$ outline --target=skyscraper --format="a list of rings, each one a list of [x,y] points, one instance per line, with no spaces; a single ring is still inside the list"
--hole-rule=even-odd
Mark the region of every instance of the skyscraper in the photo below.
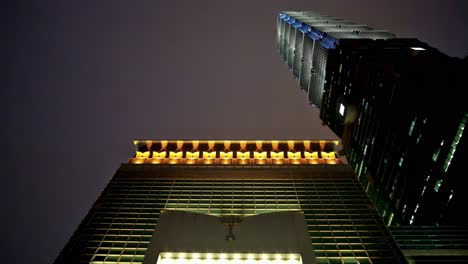
[[[339,142],[326,140],[162,140],[135,140],[136,154],[126,164],[122,164],[57,259],[55,263],[156,263],[209,263],[406,263],[403,256],[384,223],[371,204],[349,165],[345,164],[336,151]]]
[[[57,258],[55,263],[344,263],[407,263],[401,249],[407,250],[406,255],[417,261],[418,252],[408,253],[416,244],[430,249],[454,249],[433,244],[432,248],[416,241],[430,233],[449,244],[448,237],[459,241],[462,246],[467,246],[466,233],[460,237],[454,236],[460,229],[441,229],[436,227],[416,229],[399,226],[390,230],[385,223],[398,223],[423,218],[404,215],[406,211],[398,211],[400,201],[413,201],[396,192],[402,173],[388,175],[377,181],[369,159],[364,159],[378,141],[373,139],[363,146],[357,131],[365,135],[372,130],[361,126],[360,115],[372,112],[371,99],[386,97],[366,93],[366,89],[375,85],[382,88],[386,82],[374,83],[382,73],[398,74],[381,61],[382,57],[397,61],[406,59],[406,55],[395,59],[391,50],[411,46],[407,56],[423,55],[428,48],[415,40],[399,40],[391,33],[309,12],[288,12],[279,14],[277,47],[313,104],[321,108],[321,118],[343,139],[344,151],[339,151],[339,141],[324,140],[135,140],[136,153],[127,163],[122,164]],[[460,121],[451,147],[439,150],[435,156],[438,168],[448,173],[444,163],[452,169],[459,156],[455,156],[466,121],[465,115],[449,117]],[[362,59],[362,70],[373,84],[366,87],[368,79],[362,78],[361,63],[349,65],[359,65],[352,76],[343,60]],[[426,124],[438,119],[428,114],[427,119],[418,119],[409,125],[409,136],[416,135],[419,123]],[[398,166],[409,164],[410,152],[405,152],[404,158],[398,157]],[[403,107],[399,114],[409,109],[403,96],[396,96]],[[440,194],[446,185],[436,181],[433,191]],[[344,82],[345,75],[357,78],[351,82]],[[353,168],[348,163],[343,154],[349,155]],[[382,183],[395,183],[384,189]],[[453,192],[446,207],[450,209]],[[457,260],[464,260],[463,250]],[[424,139],[414,136],[418,144]],[[423,64],[425,56],[415,63]],[[436,216],[434,222],[445,218]],[[444,56],[439,56],[440,62],[444,62]],[[398,203],[393,197],[402,197]],[[365,190],[376,204],[371,202]],[[368,100],[362,102],[355,98]]]
[[[277,49],[312,104],[320,109],[320,117],[325,125],[329,126],[343,141],[343,152],[372,201],[388,225],[423,225],[427,226],[458,225],[447,229],[458,230],[465,240],[459,246],[466,249],[466,227],[459,227],[467,224],[463,209],[468,199],[468,195],[464,188],[466,182],[464,161],[468,160],[468,140],[463,135],[468,118],[468,109],[460,92],[467,84],[465,76],[468,71],[468,60],[449,57],[419,40],[398,38],[389,32],[376,30],[366,26],[312,12],[302,12],[286,11],[277,16]]]

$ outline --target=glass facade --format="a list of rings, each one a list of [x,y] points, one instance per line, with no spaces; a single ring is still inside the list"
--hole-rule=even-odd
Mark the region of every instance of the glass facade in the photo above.
[[[322,106],[322,101],[324,89],[329,50],[335,50],[341,39],[381,39],[394,38],[395,34],[382,30],[375,30],[368,26],[320,14],[315,12],[305,11],[300,12],[292,11],[286,11],[279,14],[277,18],[277,50],[285,62],[292,71],[294,77],[299,80],[300,87],[307,92],[307,97],[312,104],[319,108]]]
[[[468,263],[468,228],[465,226],[392,226],[390,229],[392,234],[402,250],[409,260],[410,263]]]
[[[57,263],[69,263],[76,259],[78,263],[142,263],[161,210],[181,210],[208,214],[217,216],[230,215],[238,215],[242,217],[270,212],[287,211],[302,211],[305,217],[314,252],[319,263],[405,263],[402,255],[382,220],[372,206],[348,165],[297,165],[267,166],[261,165],[213,166],[123,164],[108,185],[57,260]]]
[[[307,11],[284,11],[277,15],[277,51],[286,63],[291,66],[290,55],[296,56],[292,61],[294,78],[299,79],[299,87],[306,91],[309,102],[320,108],[320,118],[342,141],[343,151],[365,191],[386,224],[392,226],[413,225],[415,230],[420,226],[453,226],[457,229],[466,225],[467,219],[464,213],[468,196],[466,190],[465,164],[468,156],[468,141],[463,135],[468,113],[464,97],[460,92],[466,85],[466,73],[468,69],[466,59],[452,58],[414,38],[399,38],[386,31],[374,30],[367,26]],[[462,246],[454,252],[455,247],[438,252],[441,258],[432,255],[433,260],[447,262],[450,254],[468,254]],[[419,243],[437,244],[438,237],[425,236],[422,240],[414,243],[414,250],[419,249]],[[396,239],[402,242],[407,253],[411,247],[410,240],[403,241],[399,235]],[[411,255],[412,261],[427,259],[423,256],[419,259]],[[453,261],[459,261],[460,257],[453,257]],[[418,254],[426,254],[418,250]]]
[[[468,109],[462,95],[457,95],[466,85],[465,73],[468,69],[466,61],[448,56],[414,38],[399,38],[386,31],[374,30],[367,26],[311,12],[284,11],[277,15],[278,51],[286,63],[290,64],[289,55],[302,56],[294,59],[293,76],[299,79],[299,86],[307,92],[309,102],[320,108],[320,119],[342,139],[343,151],[369,196],[386,222],[396,225],[435,225],[439,224],[458,225],[467,220],[460,213],[459,206],[468,200],[466,192],[460,187],[465,169],[463,164],[453,165],[467,158],[467,142],[463,137]],[[440,87],[446,87],[442,93]]]

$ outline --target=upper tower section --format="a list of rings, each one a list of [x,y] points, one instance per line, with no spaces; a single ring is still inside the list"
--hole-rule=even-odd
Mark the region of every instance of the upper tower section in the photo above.
[[[336,49],[342,40],[355,39],[387,39],[397,37],[393,34],[385,30],[377,30],[363,24],[358,24],[341,19],[323,15],[316,12],[306,11],[297,12],[295,11],[285,11],[278,14],[277,19],[277,31],[276,48],[293,73],[294,77],[299,80],[300,87],[307,93],[308,100],[317,107],[321,106],[323,90],[325,78],[328,54],[330,49]]]
[[[277,42],[276,46],[277,50],[292,71],[295,78],[298,79],[301,87],[307,94],[309,101],[317,107],[321,107],[322,97],[325,81],[327,62],[329,51],[337,48],[342,41],[351,40],[370,39],[374,40],[395,38],[395,35],[385,30],[376,30],[364,24],[359,24],[309,11],[285,11],[278,14],[277,19]]]
[[[279,13],[277,17],[277,50],[287,64],[311,103],[320,109],[320,119],[341,139],[343,151],[339,154],[345,155],[360,181],[387,223],[428,225],[466,222],[465,217],[459,214],[467,201],[465,189],[464,163],[467,159],[467,144],[463,132],[468,119],[468,109],[463,92],[467,85],[468,60],[450,57],[416,38],[398,38],[392,33],[313,12],[298,12],[289,11]]]

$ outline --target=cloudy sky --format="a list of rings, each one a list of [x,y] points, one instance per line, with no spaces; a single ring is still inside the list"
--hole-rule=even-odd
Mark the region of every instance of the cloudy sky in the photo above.
[[[391,31],[401,37],[416,37],[450,56],[465,57],[468,53],[468,2],[464,0],[403,0],[249,1],[245,0],[229,1],[121,1],[117,0],[67,1],[16,1],[5,7],[7,32],[4,36],[7,79],[0,91],[2,115],[1,119],[4,150],[2,154],[2,206],[2,263],[49,263],[53,261],[121,163],[127,161],[134,151],[132,140],[136,138],[153,139],[257,139],[292,138],[333,139],[338,138],[327,128],[322,126],[316,109],[309,105],[287,68],[275,51],[276,15],[281,10],[311,10]]]

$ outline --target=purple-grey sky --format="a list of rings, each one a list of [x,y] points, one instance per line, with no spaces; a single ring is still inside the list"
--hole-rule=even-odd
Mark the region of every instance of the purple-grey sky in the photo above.
[[[6,36],[7,79],[0,92],[2,102],[1,133],[6,147],[2,153],[2,176],[3,198],[1,223],[5,233],[2,237],[2,263],[49,263],[54,260],[122,161],[126,162],[134,150],[132,143],[133,138],[167,139],[282,138],[337,138],[328,128],[322,126],[316,109],[309,105],[286,66],[275,51],[276,15],[281,10],[312,10],[391,31],[401,37],[415,37],[451,56],[464,57],[468,54],[468,2],[464,0],[401,0],[249,1],[245,0],[229,1],[113,1],[42,1],[16,2],[6,6],[8,31]]]

